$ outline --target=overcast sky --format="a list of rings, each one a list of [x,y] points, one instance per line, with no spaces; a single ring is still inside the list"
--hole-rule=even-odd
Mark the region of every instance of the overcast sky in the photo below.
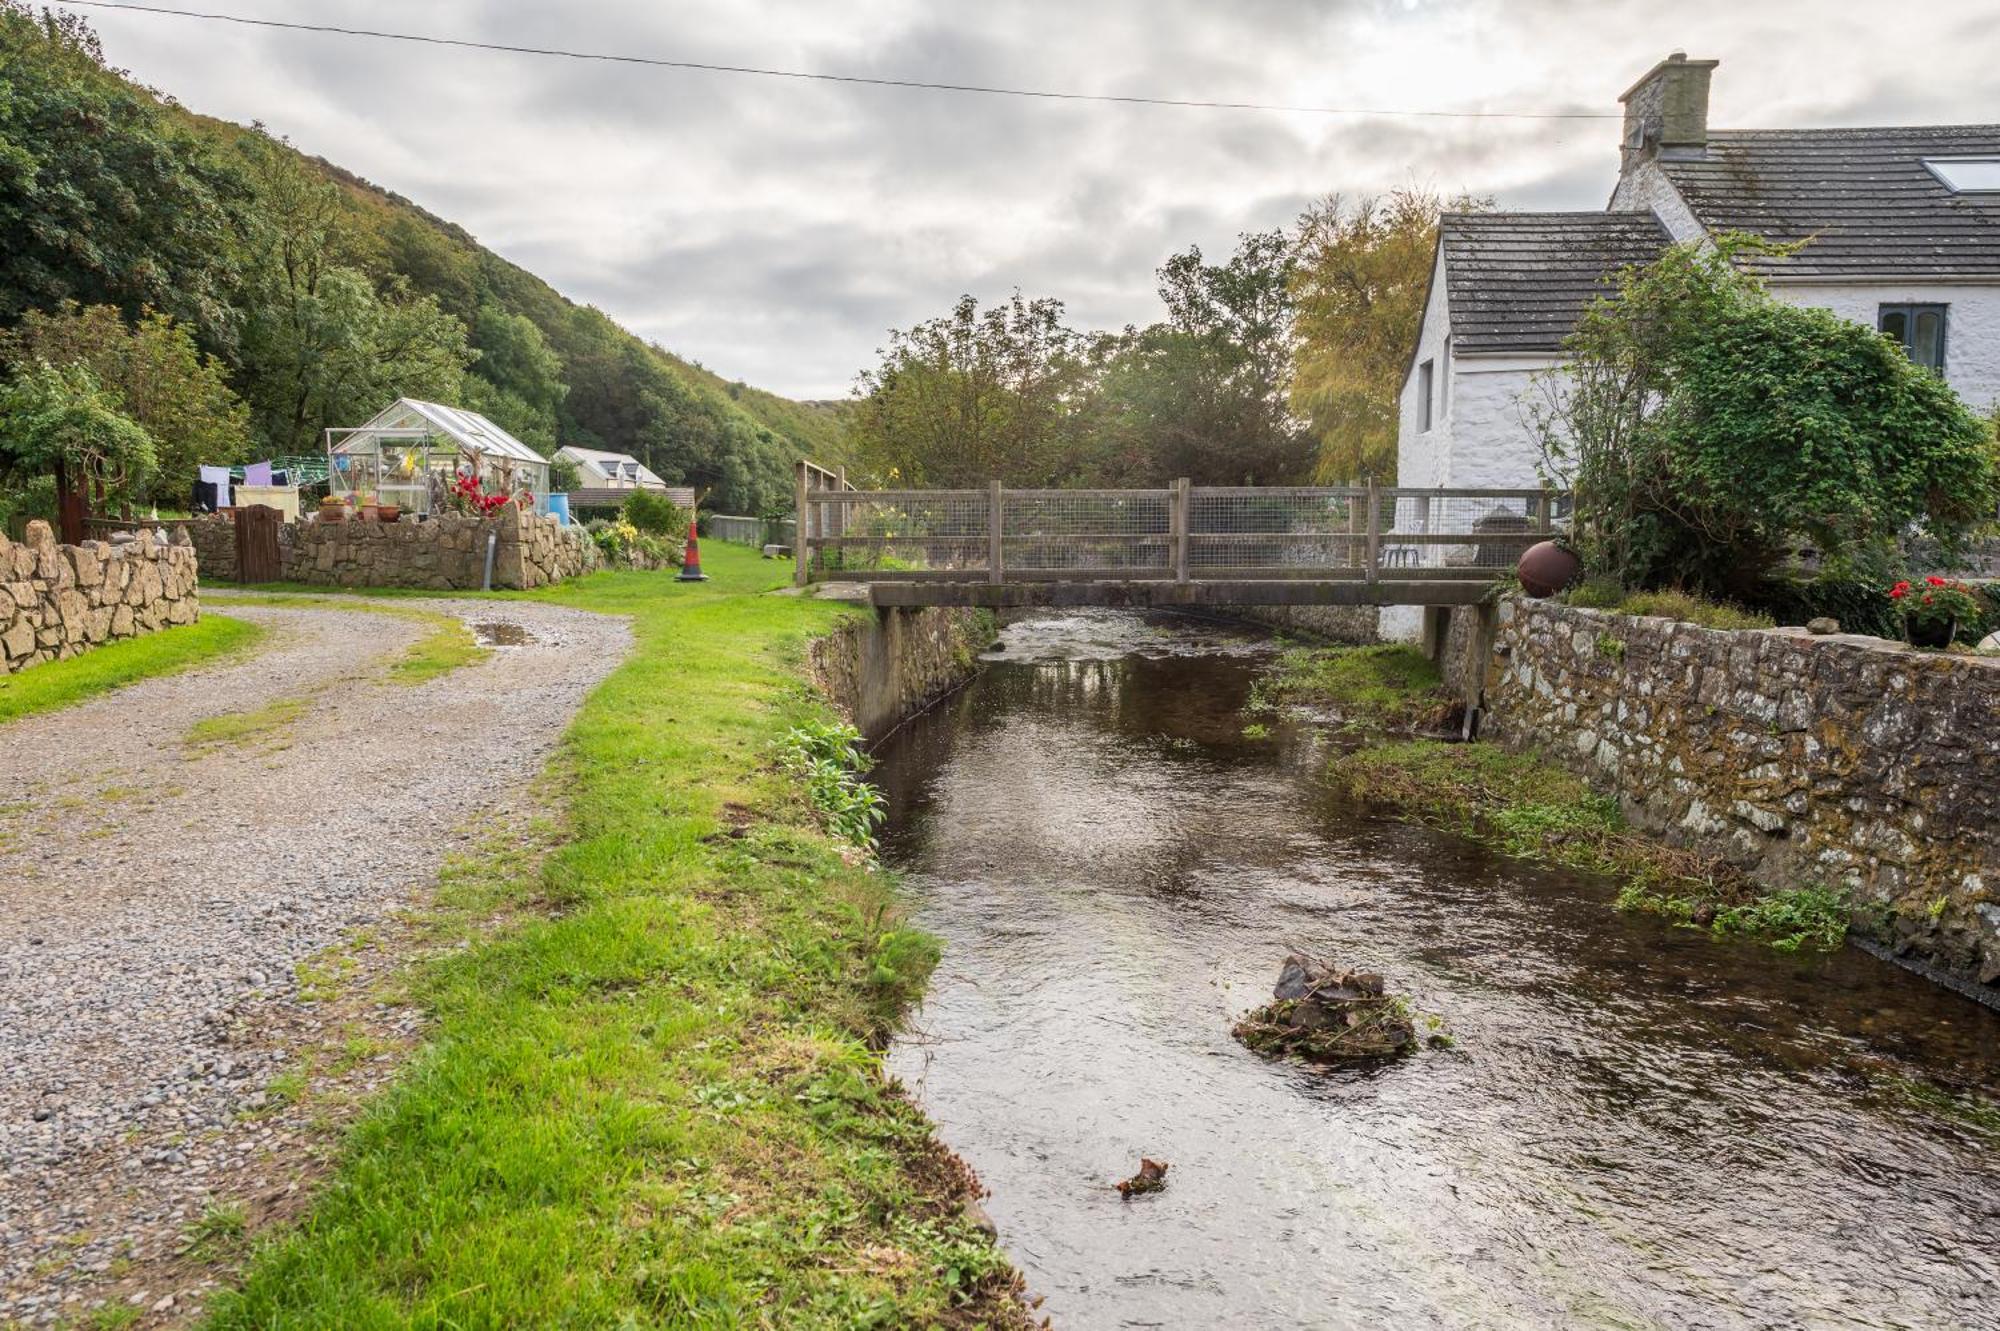
[[[800,397],[843,396],[890,329],[943,312],[962,291],[992,301],[1015,289],[1062,298],[1078,326],[1116,327],[1157,317],[1152,269],[1189,243],[1225,255],[1239,232],[1283,225],[1319,194],[1365,195],[1409,182],[1494,196],[1509,208],[1601,208],[1616,171],[1617,122],[1337,116],[1059,103],[583,63],[89,10],[113,62],[199,111],[267,127],[469,229],[487,245],[641,334],[729,376]],[[1438,110],[1617,111],[1616,96],[1671,48],[1718,59],[1711,124],[1744,127],[2000,121],[1999,3],[1566,0],[1049,0],[1037,3],[789,0],[207,0],[190,8],[522,44],[873,76],[1183,98]]]

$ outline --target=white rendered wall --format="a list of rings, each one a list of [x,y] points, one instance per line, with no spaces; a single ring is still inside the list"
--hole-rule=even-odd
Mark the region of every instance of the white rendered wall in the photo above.
[[[1397,485],[1433,487],[1443,485],[1452,452],[1453,426],[1451,412],[1456,409],[1456,386],[1450,381],[1457,372],[1456,357],[1446,357],[1446,340],[1451,329],[1446,279],[1441,248],[1434,268],[1417,351],[1410,364],[1399,400]],[[1420,431],[1419,367],[1428,359],[1435,367],[1433,424],[1429,431]]]
[[[1772,281],[1771,294],[1796,306],[1826,309],[1872,328],[1877,325],[1880,304],[1947,304],[1945,377],[1948,384],[1976,413],[1989,414],[2000,401],[2000,285],[1988,286],[1913,283],[1843,284]]]

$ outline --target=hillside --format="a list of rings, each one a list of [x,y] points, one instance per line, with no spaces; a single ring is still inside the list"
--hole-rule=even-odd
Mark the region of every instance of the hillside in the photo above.
[[[260,130],[201,115],[109,68],[88,25],[73,16],[44,21],[15,0],[0,0],[0,146],[0,227],[35,240],[0,256],[0,335],[76,304],[114,306],[131,322],[150,310],[168,314],[221,369],[249,415],[241,456],[313,451],[325,426],[357,423],[394,395],[429,396],[486,412],[546,454],[567,443],[633,452],[665,478],[704,489],[714,507],[747,512],[777,511],[788,501],[795,458],[839,462],[844,404],[800,403],[732,380],[640,340],[598,309],[569,301],[541,278],[485,248],[470,232],[332,162],[307,156]],[[47,333],[16,351],[23,356],[61,338]]]

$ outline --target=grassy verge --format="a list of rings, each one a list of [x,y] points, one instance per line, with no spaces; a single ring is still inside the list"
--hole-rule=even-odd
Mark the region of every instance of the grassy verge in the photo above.
[[[635,652],[584,704],[551,775],[566,797],[561,844],[536,861],[500,845],[485,868],[444,889],[468,934],[418,971],[413,992],[434,1018],[433,1036],[402,1079],[354,1130],[333,1183],[300,1226],[258,1248],[241,1289],[214,1305],[214,1328],[600,1326],[882,1326],[1023,1325],[1009,1266],[963,1211],[972,1189],[963,1166],[933,1140],[927,1121],[886,1082],[876,1052],[928,972],[935,944],[898,923],[894,886],[852,847],[830,838],[780,759],[789,732],[827,719],[799,675],[803,644],[843,611],[797,598],[757,595],[785,570],[721,545],[710,550],[708,584],[676,585],[670,573],[605,573],[532,597],[633,615]]]
[[[1349,724],[1370,728],[1433,729],[1444,723],[1454,704],[1444,692],[1438,667],[1419,650],[1400,643],[1365,646],[1299,648],[1286,651],[1254,687],[1249,708],[1262,712],[1287,704],[1324,706],[1338,712]]]
[[[1614,583],[1593,580],[1571,590],[1563,596],[1566,603],[1583,608],[1599,609],[1622,615],[1663,617],[1717,630],[1769,629],[1775,624],[1771,616],[1730,604],[1712,601],[1681,591],[1630,592]]]
[[[1604,874],[1623,880],[1619,908],[1642,910],[1723,936],[1754,937],[1783,950],[1838,947],[1849,927],[1846,906],[1838,894],[1815,886],[1764,894],[1744,875],[1721,862],[1692,851],[1671,847],[1628,828],[1614,799],[1593,793],[1583,780],[1530,754],[1511,753],[1492,746],[1417,741],[1365,749],[1336,757],[1328,768],[1332,781],[1356,797],[1390,805],[1423,822],[1469,836],[1513,856]]]
[[[62,708],[143,679],[176,673],[252,648],[264,635],[264,629],[248,622],[209,612],[199,622],[105,645],[68,660],[43,664],[13,675],[0,676],[0,724],[26,715]]]

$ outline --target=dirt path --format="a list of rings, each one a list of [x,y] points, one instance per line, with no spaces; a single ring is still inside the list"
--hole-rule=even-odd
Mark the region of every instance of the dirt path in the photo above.
[[[172,1256],[239,1165],[295,1146],[266,1089],[288,1060],[285,1040],[243,1038],[250,1027],[269,1031],[301,1012],[297,964],[421,897],[447,854],[502,828],[586,692],[625,655],[630,633],[621,620],[528,603],[400,602],[525,631],[526,641],[419,686],[392,682],[386,668],[428,629],[420,622],[346,608],[232,607],[218,595],[207,606],[272,627],[272,637],[250,658],[130,687],[81,706],[0,726],[0,1153],[0,1324],[46,1325],[80,1314],[131,1266]],[[174,1291],[131,1290],[124,1280],[116,1295],[149,1311]]]

